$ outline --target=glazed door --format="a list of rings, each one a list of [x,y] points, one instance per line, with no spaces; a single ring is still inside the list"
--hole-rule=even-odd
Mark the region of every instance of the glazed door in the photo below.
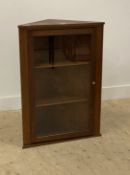
[[[91,135],[93,131],[93,101],[94,87],[93,89],[94,81],[93,83],[95,62],[94,57],[94,30],[92,29],[83,33],[66,34],[50,35],[45,35],[31,36],[31,54],[33,74],[33,79],[32,83],[33,89],[33,105],[32,122],[31,126],[32,130],[32,141],[35,142],[47,140],[54,139],[73,137],[80,135]]]

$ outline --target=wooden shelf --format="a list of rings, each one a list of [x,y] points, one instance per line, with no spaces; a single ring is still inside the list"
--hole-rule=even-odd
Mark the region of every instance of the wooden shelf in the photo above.
[[[72,97],[70,98],[64,97],[60,98],[58,98],[51,100],[53,99],[49,100],[41,100],[37,101],[36,107],[44,107],[56,105],[68,104],[73,103],[86,102],[89,100],[87,98],[83,98],[79,97],[80,98],[76,97]]]
[[[90,61],[78,61],[74,62],[70,62],[60,63],[53,64],[55,65],[49,64],[40,64],[36,66],[35,65],[35,69],[39,69],[48,68],[57,67],[61,67],[74,66],[85,65],[90,64]]]

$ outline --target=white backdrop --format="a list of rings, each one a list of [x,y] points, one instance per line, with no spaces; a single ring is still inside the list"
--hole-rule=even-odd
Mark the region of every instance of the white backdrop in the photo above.
[[[10,0],[0,0],[0,110],[7,109],[16,109],[20,107],[20,86],[19,63],[18,31],[17,25],[44,19],[49,18],[71,19],[74,20],[105,21],[104,50],[103,73],[103,99],[122,98],[130,97],[130,31],[130,0],[111,0],[107,1],[103,0]]]

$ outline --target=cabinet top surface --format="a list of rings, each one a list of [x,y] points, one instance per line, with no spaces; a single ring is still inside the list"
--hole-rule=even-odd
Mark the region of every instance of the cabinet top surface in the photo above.
[[[69,20],[57,19],[48,19],[40,21],[39,21],[25,24],[17,26],[20,28],[31,28],[29,29],[36,28],[40,28],[38,27],[44,28],[49,27],[47,28],[58,27],[64,27],[71,26],[69,27],[80,26],[93,26],[102,25],[105,23],[103,22],[99,22],[83,21]]]

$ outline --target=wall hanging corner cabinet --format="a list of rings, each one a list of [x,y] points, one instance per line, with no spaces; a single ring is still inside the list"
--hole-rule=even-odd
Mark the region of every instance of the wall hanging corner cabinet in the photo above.
[[[86,136],[100,136],[100,116],[101,94],[101,84],[102,62],[103,34],[103,30],[104,22],[89,22],[81,21],[59,20],[48,19],[41,21],[18,26],[19,28],[20,54],[21,74],[22,104],[23,134],[23,147],[27,147],[44,143],[48,143],[54,141]]]

